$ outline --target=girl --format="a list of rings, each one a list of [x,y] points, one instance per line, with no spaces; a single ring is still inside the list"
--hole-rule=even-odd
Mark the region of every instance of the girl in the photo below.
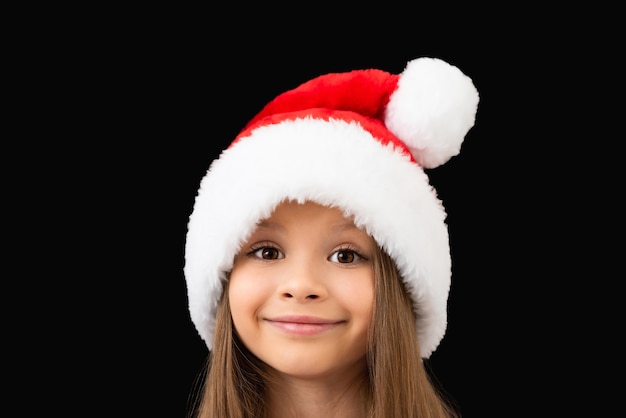
[[[365,417],[455,417],[458,413],[430,378],[423,363],[437,347],[445,334],[451,267],[445,212],[423,169],[441,165],[458,153],[465,136],[474,124],[479,98],[472,81],[456,67],[434,58],[420,58],[410,61],[400,76],[373,69],[323,75],[277,97],[255,116],[213,164],[202,181],[189,221],[185,257],[185,269],[191,318],[210,353],[202,394],[189,415],[200,418]]]

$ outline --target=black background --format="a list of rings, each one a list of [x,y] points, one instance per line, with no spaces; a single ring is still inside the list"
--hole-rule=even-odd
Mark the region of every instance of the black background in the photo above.
[[[572,286],[572,251],[563,255],[563,241],[571,241],[570,207],[564,209],[563,200],[585,183],[572,176],[585,174],[563,169],[577,137],[589,138],[581,126],[571,127],[580,116],[569,107],[581,89],[570,89],[581,72],[581,53],[589,46],[576,31],[554,29],[551,15],[518,16],[517,23],[503,17],[452,21],[444,16],[405,16],[406,9],[371,10],[363,17],[325,11],[305,23],[303,15],[290,18],[262,18],[253,11],[223,13],[163,8],[95,14],[36,37],[28,54],[35,55],[33,66],[25,66],[29,94],[18,99],[42,113],[34,122],[45,132],[33,153],[33,141],[24,141],[26,154],[38,156],[21,193],[37,196],[34,219],[50,230],[36,241],[21,237],[42,252],[39,263],[55,275],[40,274],[42,308],[24,329],[26,335],[35,327],[35,366],[52,366],[44,375],[47,392],[63,387],[44,406],[80,416],[183,417],[194,384],[208,353],[189,319],[183,268],[185,228],[199,182],[211,162],[251,117],[276,95],[320,74],[371,67],[399,74],[409,60],[423,56],[438,57],[456,66],[473,79],[481,97],[475,125],[467,136],[460,154],[428,174],[447,210],[453,266],[447,334],[429,362],[433,372],[458,403],[465,417],[534,416],[537,410],[554,412],[574,403],[569,393],[563,402],[556,402],[555,386],[563,388],[577,378],[575,340],[569,331],[586,325],[573,322],[567,312]],[[31,398],[37,398],[41,389],[29,380]],[[32,259],[21,265],[30,272]],[[44,220],[37,210],[46,207]],[[577,222],[577,232],[587,228]]]

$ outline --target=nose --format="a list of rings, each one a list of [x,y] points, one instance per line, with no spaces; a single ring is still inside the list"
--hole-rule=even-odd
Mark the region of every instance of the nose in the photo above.
[[[314,262],[300,259],[290,261],[282,273],[283,277],[278,289],[279,295],[283,300],[294,300],[302,303],[314,301],[320,301],[324,299],[328,296],[328,291],[323,279],[323,266],[318,265]]]

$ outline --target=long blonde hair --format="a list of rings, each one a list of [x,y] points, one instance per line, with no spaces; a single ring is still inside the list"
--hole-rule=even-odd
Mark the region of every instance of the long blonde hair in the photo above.
[[[461,416],[453,402],[432,377],[421,358],[412,301],[405,290],[394,262],[384,251],[378,250],[373,258],[375,281],[375,302],[373,318],[370,325],[368,359],[369,377],[366,389],[368,397],[367,418],[386,418],[391,417],[414,418],[453,418]],[[204,372],[205,378],[198,397],[192,400],[189,418],[269,418],[264,396],[268,377],[264,363],[249,352],[234,331],[227,292],[225,288],[217,313],[213,350],[209,354]]]

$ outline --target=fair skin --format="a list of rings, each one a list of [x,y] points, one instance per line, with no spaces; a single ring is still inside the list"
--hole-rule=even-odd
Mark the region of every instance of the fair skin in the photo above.
[[[289,202],[279,205],[270,218],[263,221],[248,239],[237,256],[231,273],[228,293],[233,321],[237,333],[251,352],[271,367],[273,378],[269,388],[270,409],[275,417],[363,417],[363,403],[359,392],[367,369],[366,362],[367,335],[374,304],[374,273],[370,260],[375,247],[372,239],[339,210],[308,202],[303,204]]]

